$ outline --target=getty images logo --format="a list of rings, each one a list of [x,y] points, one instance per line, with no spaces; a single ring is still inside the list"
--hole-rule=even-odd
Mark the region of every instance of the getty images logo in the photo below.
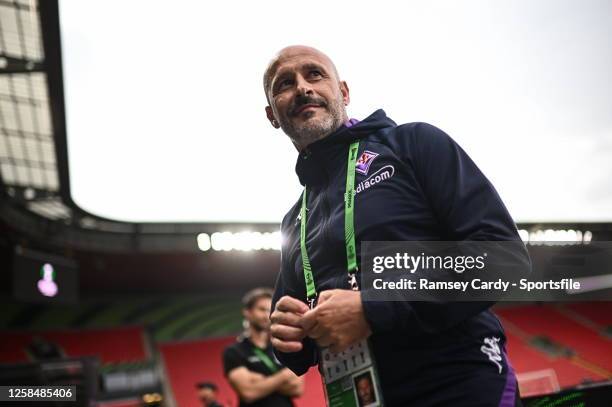
[[[395,171],[393,165],[386,165],[381,168],[372,174],[365,180],[361,181],[356,187],[355,192],[357,194],[374,186],[377,184],[387,180],[393,177]]]

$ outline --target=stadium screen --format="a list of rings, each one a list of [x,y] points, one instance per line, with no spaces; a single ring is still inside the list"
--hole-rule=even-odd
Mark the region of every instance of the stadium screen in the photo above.
[[[18,247],[15,251],[12,270],[13,280],[13,294],[17,299],[29,302],[52,303],[50,302],[73,303],[78,301],[78,268],[76,262],[70,259]]]

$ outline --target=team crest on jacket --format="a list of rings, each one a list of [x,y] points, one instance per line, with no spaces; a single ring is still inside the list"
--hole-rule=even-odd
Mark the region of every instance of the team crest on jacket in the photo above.
[[[365,150],[362,154],[357,161],[356,166],[356,171],[364,175],[367,175],[370,167],[375,158],[380,154],[372,152],[371,151]]]

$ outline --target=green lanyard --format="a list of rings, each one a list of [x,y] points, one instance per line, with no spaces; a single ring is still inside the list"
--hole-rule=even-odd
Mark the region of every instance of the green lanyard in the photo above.
[[[272,373],[274,373],[279,370],[277,366],[263,350],[255,346],[253,350],[254,354],[259,358],[261,362],[263,362]]]
[[[356,289],[355,273],[358,269],[357,265],[354,223],[355,170],[359,145],[359,141],[355,141],[350,145],[348,155],[346,182],[346,187],[344,196],[345,210],[345,239],[347,263],[347,267],[352,288]],[[307,189],[305,185],[302,198],[302,204],[300,212],[301,223],[300,234],[300,242],[301,254],[308,302],[312,309],[317,295],[314,279],[306,248],[306,220]]]

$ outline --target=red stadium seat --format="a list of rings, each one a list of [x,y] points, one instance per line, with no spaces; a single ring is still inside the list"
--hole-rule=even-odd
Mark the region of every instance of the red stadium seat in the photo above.
[[[14,363],[25,362],[29,360],[26,350],[34,337],[40,337],[59,346],[68,357],[95,356],[100,358],[101,363],[117,363],[147,359],[149,356],[146,350],[142,327],[128,327],[124,328],[87,330],[71,330],[36,332],[2,332],[2,347],[0,347],[0,363]]]

